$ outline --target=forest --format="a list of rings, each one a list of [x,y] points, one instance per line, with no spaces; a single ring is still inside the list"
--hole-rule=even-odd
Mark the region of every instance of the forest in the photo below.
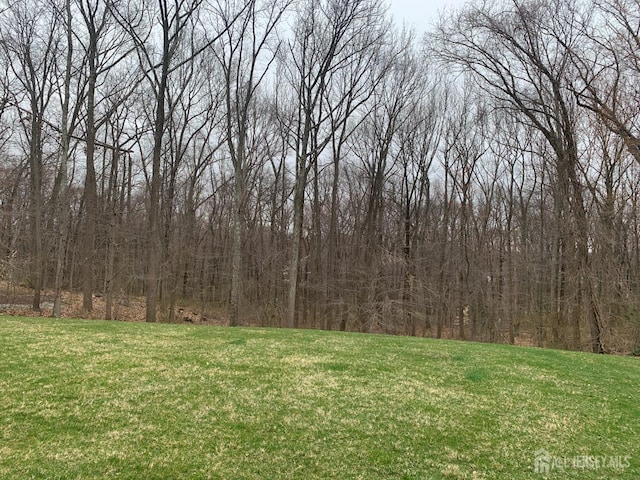
[[[83,311],[93,312],[96,294],[107,299],[102,318],[117,319],[117,305],[132,296],[145,297],[146,322],[178,321],[183,304],[202,311],[223,310],[227,325],[255,325],[385,333],[533,345],[605,353],[640,353],[640,0],[476,0],[443,14],[421,35],[393,20],[384,0],[1,0],[0,5],[0,279],[6,287],[21,285],[33,292],[32,310],[59,316],[67,292],[81,292]],[[50,313],[41,305],[48,290],[56,300]]]

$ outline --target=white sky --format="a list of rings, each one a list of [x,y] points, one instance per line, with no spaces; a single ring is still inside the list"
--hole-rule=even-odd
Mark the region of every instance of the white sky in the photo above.
[[[389,12],[394,18],[395,22],[400,25],[403,21],[406,22],[407,26],[415,28],[419,34],[429,29],[432,23],[436,21],[440,12],[446,9],[448,11],[452,9],[461,7],[465,2],[465,0],[388,0],[390,5]]]

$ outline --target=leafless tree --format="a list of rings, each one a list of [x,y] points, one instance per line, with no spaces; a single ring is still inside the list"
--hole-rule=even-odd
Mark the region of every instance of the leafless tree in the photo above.
[[[300,263],[302,249],[304,200],[309,174],[316,164],[319,157],[331,140],[333,131],[327,131],[330,111],[335,111],[336,105],[329,107],[323,102],[332,77],[338,71],[346,67],[380,38],[384,30],[380,30],[380,21],[384,17],[378,0],[356,0],[351,2],[313,1],[301,2],[295,18],[293,38],[289,43],[288,52],[283,65],[287,80],[296,94],[296,103],[282,123],[289,133],[296,160],[293,199],[293,230],[291,254],[288,272],[288,303],[285,325],[292,327],[296,325],[296,310],[298,294]],[[345,122],[348,116],[342,118],[340,122]],[[333,128],[340,128],[334,122]]]
[[[158,0],[154,7],[153,2],[148,2],[143,9],[134,8],[130,5],[121,5],[117,12],[119,24],[128,31],[136,46],[136,52],[143,72],[152,93],[155,105],[153,116],[153,146],[151,158],[151,174],[149,180],[148,223],[147,236],[146,313],[146,321],[156,322],[158,289],[161,270],[161,235],[160,214],[161,168],[167,112],[167,98],[170,76],[177,70],[195,59],[220,38],[223,32],[214,32],[208,37],[198,34],[199,16],[204,0]]]
[[[579,104],[597,115],[604,125],[623,140],[630,154],[640,163],[640,131],[638,102],[628,100],[637,97],[638,93],[636,80],[640,72],[640,2],[636,0],[595,0],[593,4],[594,9],[590,15],[586,15],[581,18],[581,42],[576,45],[566,45],[570,48],[571,60],[576,68],[577,76],[570,86]]]
[[[232,1],[227,1],[220,4],[222,27],[224,33],[221,51],[215,54],[223,70],[226,113],[226,139],[234,174],[233,241],[230,311],[230,324],[234,326],[239,324],[243,274],[242,259],[244,255],[245,216],[249,190],[250,169],[254,168],[258,153],[251,137],[255,120],[258,89],[269,72],[279,50],[279,44],[275,42],[276,29],[281,23],[282,18],[292,1],[268,0],[251,0],[241,7]],[[241,12],[242,18],[236,21]]]
[[[53,97],[54,86],[55,62],[60,44],[61,32],[58,18],[51,15],[51,11],[45,2],[29,2],[25,0],[14,2],[3,8],[2,23],[2,51],[5,63],[9,65],[12,82],[16,87],[11,90],[11,102],[16,109],[26,137],[28,141],[28,159],[30,186],[30,216],[32,251],[31,279],[34,287],[33,310],[39,311],[43,285],[45,245],[44,241],[43,156],[43,145],[46,125],[46,111]]]
[[[70,151],[69,118],[71,95],[71,82],[73,63],[73,43],[72,20],[71,0],[66,0],[64,6],[64,20],[66,35],[66,49],[62,89],[61,124],[60,166],[56,182],[60,187],[58,198],[58,230],[55,279],[55,296],[53,312],[53,316],[61,317],[62,295],[62,285],[67,243],[68,217],[68,164]]]
[[[602,352],[602,321],[590,271],[589,237],[582,185],[579,176],[579,154],[576,133],[576,109],[565,80],[571,75],[570,51],[578,36],[575,2],[513,0],[508,5],[486,3],[480,7],[471,6],[457,17],[456,21],[450,24],[442,23],[435,37],[444,50],[438,56],[451,64],[456,64],[473,73],[482,89],[510,108],[516,110],[544,135],[555,156],[557,181],[555,203],[557,223],[560,228],[557,247],[558,267],[558,323],[565,324],[565,285],[568,256],[575,254],[579,273],[585,285],[579,292],[588,298],[592,346],[593,352]],[[570,238],[573,232],[564,227],[570,219],[574,224],[575,238]],[[576,252],[570,252],[572,243],[576,245]],[[579,322],[579,314],[572,321]]]

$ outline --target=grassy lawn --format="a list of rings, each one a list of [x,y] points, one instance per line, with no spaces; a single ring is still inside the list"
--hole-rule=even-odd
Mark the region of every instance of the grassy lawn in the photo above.
[[[0,317],[0,479],[177,479],[206,478],[239,479],[335,478],[462,479],[560,479],[640,478],[640,363],[639,359],[493,345],[315,331],[226,328],[93,321],[10,318]],[[549,474],[534,471],[534,461],[538,450],[548,451]]]

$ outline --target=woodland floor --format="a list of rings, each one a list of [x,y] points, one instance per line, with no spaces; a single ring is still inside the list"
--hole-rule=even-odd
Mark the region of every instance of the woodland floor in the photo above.
[[[0,314],[15,316],[52,316],[54,297],[54,290],[43,290],[40,313],[32,309],[33,296],[33,290],[24,286],[9,285],[5,282],[0,282]],[[175,323],[224,326],[228,324],[228,318],[225,313],[220,310],[198,306],[178,304],[176,308],[175,317],[171,323]],[[82,308],[82,294],[78,292],[63,292],[62,318],[104,319],[106,310],[106,298],[100,294],[94,294],[92,311],[88,312]],[[145,321],[145,297],[125,296],[118,296],[113,302],[112,320],[139,322]]]

